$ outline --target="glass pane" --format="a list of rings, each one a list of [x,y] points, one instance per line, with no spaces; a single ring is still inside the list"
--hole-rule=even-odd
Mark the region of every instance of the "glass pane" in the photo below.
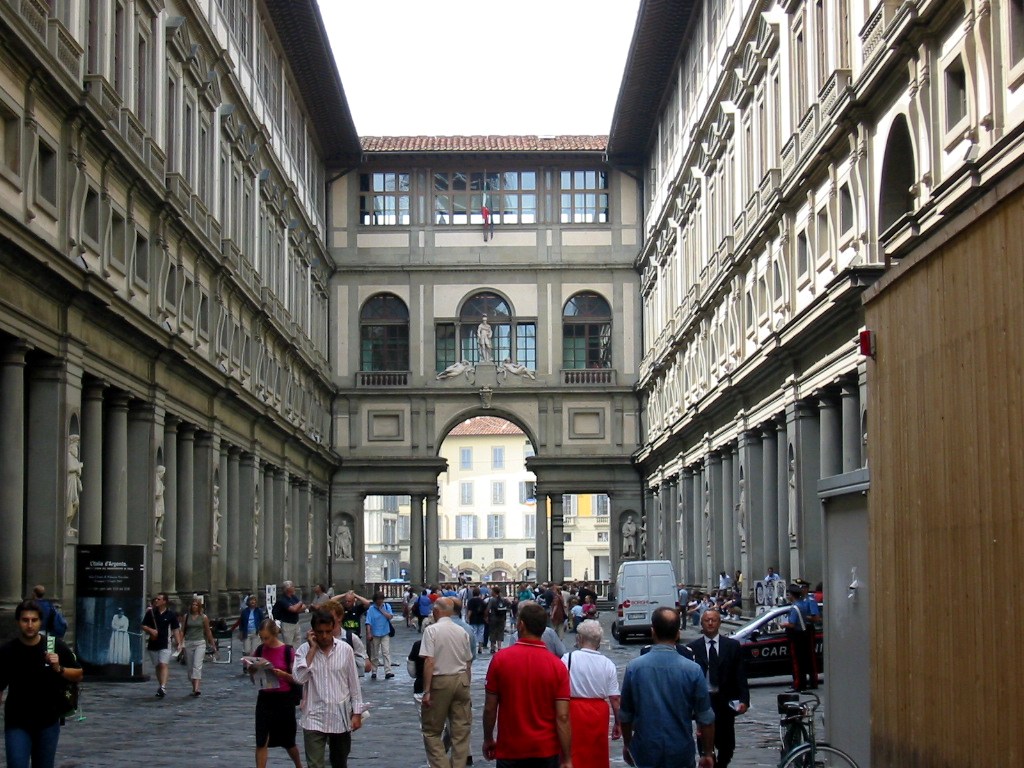
[[[586,189],[586,171],[575,171],[573,177],[573,185],[575,189]]]
[[[448,174],[444,173],[434,173],[434,187],[435,191],[446,191],[449,189]]]
[[[398,190],[408,192],[410,189],[410,175],[407,173],[398,174]]]
[[[465,191],[467,188],[467,178],[465,173],[456,172],[452,174],[451,189],[454,191]]]
[[[479,191],[484,189],[484,174],[480,172],[475,172],[471,174],[470,181],[470,189],[474,191]]]
[[[571,189],[572,185],[572,177],[571,172],[567,171],[561,171],[561,189],[566,190]]]
[[[527,171],[520,174],[520,179],[521,189],[526,190],[536,190],[536,173],[532,171]]]
[[[507,172],[503,174],[503,189],[510,190],[514,190],[519,189],[518,178],[519,174],[515,172]]]
[[[369,174],[360,174],[359,181],[359,191],[364,192],[370,191],[370,178]]]
[[[449,198],[445,195],[438,195],[435,199],[435,223],[440,224],[445,224],[449,223]]]
[[[501,188],[500,181],[500,174],[496,173],[487,173],[485,180],[485,189],[489,191],[496,191]]]

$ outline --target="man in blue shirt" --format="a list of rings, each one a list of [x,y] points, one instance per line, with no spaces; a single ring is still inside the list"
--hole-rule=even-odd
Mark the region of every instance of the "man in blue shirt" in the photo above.
[[[706,678],[700,667],[676,652],[680,625],[679,613],[675,609],[662,607],[655,610],[652,616],[652,630],[655,643],[649,653],[631,661],[627,667],[621,690],[620,719],[622,725],[623,755],[627,764],[639,768],[674,768],[694,765],[695,747],[692,731],[692,720],[699,722],[703,753],[699,763],[701,768],[712,768],[714,761],[714,717]]]
[[[798,691],[818,687],[818,674],[816,660],[816,625],[820,620],[820,614],[816,601],[812,598],[805,598],[803,587],[793,582],[786,591],[791,604],[785,620],[781,625],[786,631],[793,674],[793,690]]]
[[[377,680],[377,667],[381,665],[385,674],[385,679],[390,679],[395,677],[391,670],[390,643],[390,633],[392,625],[393,615],[389,605],[385,603],[383,592],[374,592],[373,601],[365,615],[365,623],[367,627],[368,651],[369,657],[374,666],[370,679]]]

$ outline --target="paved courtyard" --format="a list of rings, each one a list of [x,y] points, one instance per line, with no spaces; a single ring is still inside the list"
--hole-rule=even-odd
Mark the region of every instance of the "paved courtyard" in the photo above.
[[[247,676],[240,675],[240,647],[236,640],[233,664],[206,664],[201,698],[192,698],[184,667],[173,665],[166,699],[155,698],[155,683],[86,683],[83,692],[84,721],[69,722],[62,732],[57,763],[60,768],[110,768],[114,766],[144,765],[150,768],[205,768],[209,766],[241,766],[253,764],[253,716],[256,692]],[[419,768],[426,765],[412,693],[412,682],[405,671],[405,658],[418,635],[399,620],[392,644],[396,677],[390,681],[363,679],[363,694],[371,709],[362,729],[354,736],[351,765],[376,763],[384,768]],[[742,768],[778,764],[778,732],[775,695],[787,687],[787,681],[778,679],[752,686],[752,709],[737,724],[738,749],[733,765]],[[483,683],[490,656],[485,654],[475,660],[473,685],[474,717],[471,746],[478,765],[487,765],[480,755]],[[640,642],[623,647],[609,638],[610,613],[601,617],[605,630],[604,650],[622,672],[629,660],[639,655]],[[291,766],[283,749],[271,750],[269,766]],[[612,744],[612,765],[624,766],[620,741]],[[687,630],[686,640],[697,636],[693,630]],[[566,640],[571,646],[575,636],[567,633]]]

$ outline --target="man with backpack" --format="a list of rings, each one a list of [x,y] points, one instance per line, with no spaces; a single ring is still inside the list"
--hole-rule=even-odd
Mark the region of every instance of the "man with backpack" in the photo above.
[[[48,634],[60,639],[65,637],[68,627],[67,621],[58,607],[50,600],[45,598],[45,586],[38,583],[33,589],[33,599],[40,607],[42,611],[42,630]]]

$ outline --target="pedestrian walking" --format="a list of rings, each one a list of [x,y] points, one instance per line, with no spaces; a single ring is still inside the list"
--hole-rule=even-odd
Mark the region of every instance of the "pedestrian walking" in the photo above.
[[[0,702],[5,700],[4,717],[4,733],[7,768],[53,768],[66,702],[64,694],[67,684],[82,680],[82,670],[73,652],[60,639],[43,634],[43,609],[35,600],[25,600],[17,605],[14,612],[18,635],[0,647]]]
[[[433,608],[434,623],[424,629],[420,652],[424,660],[423,689],[421,720],[423,740],[430,768],[463,768],[467,763],[471,725],[470,673],[473,658],[468,631],[451,621],[455,610],[452,598],[442,597],[435,602]],[[451,758],[446,755],[442,734],[447,720],[451,742]]]
[[[490,653],[495,653],[503,647],[509,604],[507,599],[501,595],[500,587],[491,587],[491,597],[487,600],[486,617],[488,628],[488,640],[490,644]]]
[[[787,588],[787,597],[790,602],[790,610],[781,625],[785,630],[789,646],[788,650],[791,661],[793,678],[792,689],[797,692],[818,687],[818,674],[816,666],[816,654],[815,644],[816,634],[814,620],[817,614],[817,606],[815,602],[813,609],[803,597],[803,589],[795,582]]]
[[[367,630],[367,640],[370,660],[373,665],[371,678],[377,680],[377,667],[382,667],[385,679],[392,679],[395,675],[391,670],[390,635],[393,627],[392,622],[394,617],[390,608],[384,601],[384,595],[381,591],[373,594],[373,601],[365,615],[365,622]]]
[[[422,633],[423,624],[424,620],[431,615],[433,602],[430,594],[425,587],[417,601],[417,610],[416,614],[417,622],[417,631]]]
[[[147,636],[147,649],[157,677],[158,685],[156,696],[162,699],[166,694],[166,687],[169,677],[169,664],[171,656],[170,641],[172,631],[179,649],[183,647],[183,639],[177,615],[169,606],[169,598],[165,591],[157,594],[142,621],[141,628]]]
[[[468,621],[475,638],[477,654],[482,654],[483,650],[486,624],[485,620],[486,606],[486,601],[481,595],[479,587],[474,587],[467,607]]]
[[[308,768],[325,768],[325,756],[329,747],[331,768],[347,768],[347,759],[351,750],[352,734],[361,727],[364,708],[352,647],[335,636],[336,623],[333,614],[318,611],[313,617],[306,641],[297,649],[292,671],[295,682],[306,687],[301,722]]]
[[[612,740],[621,739],[621,727],[619,719],[620,691],[615,664],[599,652],[604,632],[597,621],[583,622],[577,631],[576,650],[568,652],[562,659],[568,671],[570,682],[570,716],[572,735],[572,757],[574,765],[591,767],[610,766],[610,753],[608,739],[609,708],[613,716]]]
[[[306,606],[297,595],[293,581],[286,581],[282,583],[283,590],[282,595],[276,601],[272,609],[272,617],[279,622],[282,630],[282,639],[285,643],[294,647],[298,645],[300,639],[299,616],[306,610]]]
[[[207,648],[216,645],[212,633],[208,616],[204,613],[204,601],[196,595],[191,601],[189,610],[184,618],[183,627],[185,662],[188,672],[188,676],[192,686],[192,697],[199,697],[202,677],[202,670]]]
[[[273,619],[264,619],[255,635],[261,642],[250,655],[264,659],[271,665],[265,672],[273,682],[273,687],[262,687],[258,694],[255,712],[255,756],[257,768],[266,768],[270,748],[277,747],[284,748],[293,762],[295,768],[302,768],[300,753],[296,744],[296,690],[301,690],[296,683],[291,671],[294,660],[295,650],[281,641],[279,628]]]
[[[232,629],[238,628],[243,647],[243,655],[252,655],[253,651],[259,642],[259,629],[266,617],[263,611],[259,608],[257,598],[251,594],[247,599],[245,608],[243,608],[239,617]]]
[[[488,760],[498,759],[498,768],[573,768],[569,706],[570,692],[568,671],[563,663],[548,652],[541,639],[548,618],[545,609],[533,602],[520,603],[517,622],[518,642],[497,654],[490,662],[485,685],[486,697],[483,719],[483,755]],[[497,739],[493,736],[497,724]]]
[[[652,614],[652,632],[655,643],[649,652],[631,661],[627,667],[621,688],[620,719],[622,724],[623,756],[628,765],[640,768],[677,768],[694,765],[695,751],[692,723],[695,719],[701,726],[702,754],[699,765],[703,768],[713,768],[714,718],[706,679],[699,665],[677,653],[676,647],[680,631],[679,613],[674,609],[660,606]]]

